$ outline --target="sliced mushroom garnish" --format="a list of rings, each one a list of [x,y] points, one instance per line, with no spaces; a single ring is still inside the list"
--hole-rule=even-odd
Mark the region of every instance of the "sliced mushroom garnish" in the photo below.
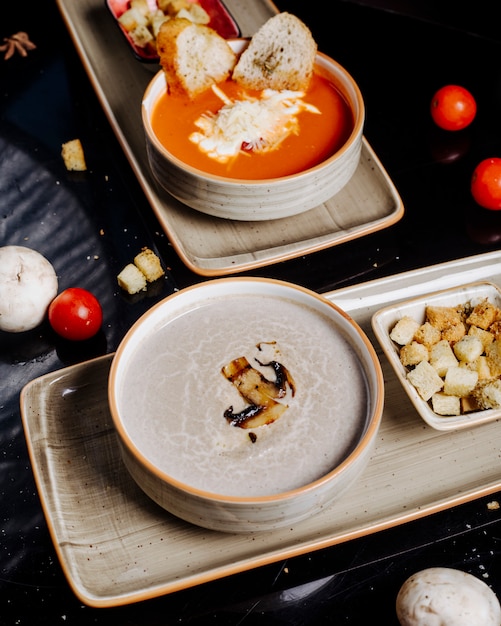
[[[261,372],[253,367],[245,357],[238,357],[222,368],[223,375],[236,387],[243,399],[247,402],[248,406],[238,413],[234,413],[232,405],[224,412],[224,416],[231,425],[247,429],[269,424],[278,419],[288,408],[287,404],[281,403],[276,400],[285,397],[288,386],[294,396],[295,391],[294,382],[287,369],[275,360],[265,364],[256,360],[259,365],[272,367],[275,373],[276,378],[273,382],[265,378]]]

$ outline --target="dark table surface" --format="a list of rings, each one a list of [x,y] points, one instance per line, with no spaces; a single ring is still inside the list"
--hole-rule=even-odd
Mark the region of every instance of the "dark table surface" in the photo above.
[[[138,604],[107,609],[85,607],[72,592],[64,576],[48,532],[31,469],[19,411],[19,390],[32,379],[73,363],[114,351],[127,329],[147,308],[174,290],[202,280],[182,264],[159,227],[98,102],[54,3],[49,0],[28,0],[1,5],[0,39],[25,30],[37,47],[25,57],[0,58],[0,245],[17,244],[36,248],[50,259],[58,273],[61,289],[76,284],[95,292],[104,308],[103,331],[93,340],[76,345],[56,339],[45,325],[23,335],[0,334],[0,625],[65,624],[169,625],[180,624],[364,624],[375,617],[386,625],[397,624],[394,606],[399,586],[416,570],[435,565],[459,568],[482,578],[501,596],[501,512],[488,509],[489,496],[373,535]],[[324,251],[257,270],[253,274],[290,280],[322,292],[341,286],[497,249],[501,240],[501,215],[477,208],[469,196],[469,179],[474,164],[484,157],[501,155],[501,38],[489,2],[467,4],[379,0],[354,2],[334,0],[327,4],[280,0],[277,8],[295,13],[309,25],[321,49],[341,62],[358,80],[368,108],[365,134],[397,186],[405,205],[405,215],[399,223],[378,233]],[[433,91],[443,84],[455,82],[468,87],[476,96],[480,112],[470,130],[452,135],[438,132],[426,114]],[[129,300],[116,288],[116,276],[140,244],[157,250],[169,272],[160,290],[147,299]],[[61,143],[77,136],[83,140],[92,171],[81,176],[66,172],[60,154]]]

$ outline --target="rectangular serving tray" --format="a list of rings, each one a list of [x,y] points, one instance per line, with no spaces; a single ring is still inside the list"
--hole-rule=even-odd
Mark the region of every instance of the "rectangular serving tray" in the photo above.
[[[374,453],[363,475],[336,503],[294,527],[242,536],[208,531],[178,520],[154,504],[133,482],[122,463],[107,404],[107,377],[112,354],[45,375],[27,384],[21,394],[21,413],[36,483],[54,544],[69,583],[82,602],[97,607],[122,605],[166,594],[283,559],[334,545],[418,518],[498,491],[501,487],[499,421],[460,431],[442,432],[425,425],[399,383],[371,330],[371,315],[384,306],[447,287],[488,279],[501,286],[501,251],[434,266],[330,292],[326,296],[351,315],[359,323],[377,349],[384,370],[386,399],[382,422]]]
[[[145,64],[135,59],[123,35],[117,27],[103,0],[57,0],[58,6],[80,57],[105,113],[160,224],[183,263],[198,275],[217,276],[249,270],[300,256],[346,242],[388,227],[400,220],[404,211],[402,200],[388,174],[365,138],[359,167],[344,189],[325,203],[305,213],[285,219],[257,222],[246,222],[215,218],[191,209],[175,199],[157,185],[149,168],[141,117],[141,103],[144,92],[155,71],[160,69],[157,64]],[[244,37],[251,36],[277,9],[270,0],[225,0],[225,4],[237,23]]]

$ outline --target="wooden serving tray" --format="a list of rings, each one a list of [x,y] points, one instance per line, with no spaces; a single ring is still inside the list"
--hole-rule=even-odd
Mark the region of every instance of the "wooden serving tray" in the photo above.
[[[371,316],[383,306],[427,293],[480,280],[489,280],[501,286],[501,251],[409,272],[328,293],[327,297],[351,315],[374,343],[382,362],[386,386],[385,409],[374,453],[365,471],[348,492],[327,509],[292,528],[244,536],[213,532],[182,522],[158,507],[135,485],[122,463],[107,403],[107,378],[112,354],[42,376],[26,385],[21,394],[21,413],[34,474],[52,538],[69,583],[83,603],[100,607],[122,605],[161,595],[376,532],[500,490],[501,472],[499,465],[499,421],[464,430],[448,432],[438,431],[426,425],[413,407],[371,332]]]
[[[141,118],[141,103],[145,89],[160,66],[138,62],[103,0],[56,0],[83,64],[110,123],[157,218],[175,250],[186,266],[199,275],[218,276],[253,269],[327,248],[386,228],[401,219],[404,210],[401,198],[384,168],[365,138],[359,167],[344,189],[325,203],[303,214],[283,219],[258,222],[245,222],[216,218],[191,209],[175,199],[156,184],[149,167]],[[225,4],[237,22],[243,37],[250,36],[277,10],[270,0],[225,0]]]

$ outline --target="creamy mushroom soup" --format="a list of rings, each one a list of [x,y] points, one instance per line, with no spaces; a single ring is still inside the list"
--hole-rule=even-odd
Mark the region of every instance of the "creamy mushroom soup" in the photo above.
[[[356,351],[338,324],[326,314],[282,297],[240,295],[216,298],[180,314],[141,343],[128,367],[120,394],[120,411],[128,434],[144,457],[174,479],[198,489],[227,496],[259,496],[275,494],[300,487],[322,477],[350,454],[364,429],[368,412],[368,393],[366,377]],[[276,381],[277,372],[286,371],[294,383],[285,385],[286,394],[274,400],[287,407],[274,422],[253,428],[241,428],[224,417],[230,406],[233,413],[244,411],[249,404],[223,372],[224,366],[241,356],[268,381]]]

